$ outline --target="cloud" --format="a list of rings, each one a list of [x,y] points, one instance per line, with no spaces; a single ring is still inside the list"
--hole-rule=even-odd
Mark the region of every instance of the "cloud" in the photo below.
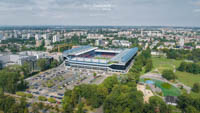
[[[194,5],[199,6],[200,6],[200,0],[198,1],[193,2]]]
[[[87,8],[91,10],[96,10],[105,11],[109,11],[113,10],[114,6],[115,5],[109,4],[89,4],[91,5],[86,4],[82,7]]]
[[[200,13],[200,9],[194,9],[195,14],[196,13]]]

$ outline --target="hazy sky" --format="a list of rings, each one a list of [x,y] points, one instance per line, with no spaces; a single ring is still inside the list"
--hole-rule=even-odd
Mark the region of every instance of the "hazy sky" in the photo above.
[[[135,25],[139,26],[144,25],[144,26],[157,25],[182,26],[200,26],[200,0],[0,0],[0,25]]]

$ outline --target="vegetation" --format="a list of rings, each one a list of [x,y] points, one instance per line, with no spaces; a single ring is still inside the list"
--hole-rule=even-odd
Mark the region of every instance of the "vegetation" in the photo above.
[[[2,88],[3,92],[6,91],[4,92],[15,93],[17,91],[26,89],[27,88],[27,84],[24,80],[24,75],[25,73],[21,66],[15,65],[7,67],[0,71],[0,88]]]
[[[48,60],[43,58],[41,60],[40,58],[37,62],[37,66],[42,70],[40,71],[43,71],[49,68]]]
[[[38,99],[41,101],[47,101],[47,98],[43,96],[39,96]]]
[[[163,70],[175,70],[175,68],[177,68],[177,70],[183,60],[180,60],[168,59],[164,57],[152,57],[153,64],[153,68],[158,70],[159,72],[163,72]],[[192,87],[194,83],[199,82],[200,80],[200,74],[194,74],[186,72],[181,72],[183,71],[176,70],[175,74],[178,80],[184,84],[189,86]]]
[[[179,50],[169,49],[171,50],[166,49],[162,51],[166,52],[164,53],[167,53],[167,58],[172,59],[186,59],[191,60],[195,62],[196,62],[200,61],[200,49],[195,49],[191,51],[187,50]]]
[[[180,96],[181,93],[179,89],[175,87],[168,83],[157,80],[151,79],[140,79],[140,82],[144,82],[145,84],[145,81],[150,80],[154,82],[156,87],[158,87],[162,90],[161,95],[163,92],[164,95],[162,96]]]
[[[200,92],[200,83],[194,83],[193,88],[192,86],[192,91],[198,93]]]
[[[23,97],[33,98],[32,97],[34,96],[30,93],[18,92],[16,92],[16,95]]]
[[[0,111],[3,111],[5,113],[29,113],[29,111],[27,107],[28,104],[27,103],[25,99],[26,98],[22,98],[18,101],[18,103],[16,99],[10,96],[6,96],[1,94],[0,97]]]
[[[150,72],[152,69],[153,68],[153,64],[151,59],[147,60],[147,63],[145,67],[145,72]]]
[[[53,59],[48,59],[42,58],[38,60],[37,63],[38,68],[39,67],[41,71],[44,71],[50,68],[53,68],[59,65],[59,62],[57,60]]]
[[[52,103],[56,103],[56,100],[53,98],[48,98],[48,102]]]
[[[184,72],[184,71],[187,72],[195,74],[200,74],[200,64],[194,63],[190,63],[182,62],[178,68],[178,70]]]
[[[178,97],[178,103],[177,101],[178,105],[177,107],[181,109],[183,111],[181,112],[190,113],[199,113],[200,111],[200,106],[199,108],[200,103],[199,105],[200,101],[200,96],[199,95],[195,97],[190,94],[184,94]]]
[[[179,81],[186,85],[190,86],[191,88],[193,85],[193,84],[200,81],[200,74],[195,74],[184,72],[177,71],[176,73],[175,73]]]
[[[176,78],[176,77],[173,71],[171,70],[164,70],[162,73],[162,77],[168,80],[175,80]]]
[[[182,60],[167,59],[166,57],[152,57],[153,65],[153,69],[157,69],[158,72],[162,73],[163,71],[163,70],[167,69],[174,70],[174,68],[178,68],[178,67],[182,61]]]

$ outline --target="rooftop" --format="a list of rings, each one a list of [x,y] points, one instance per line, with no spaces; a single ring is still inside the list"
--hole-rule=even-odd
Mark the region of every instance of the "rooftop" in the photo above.
[[[85,53],[85,52],[97,49],[97,47],[85,46],[80,46],[76,48],[73,48],[69,50],[64,51],[63,54],[68,55],[75,55],[75,56]]]

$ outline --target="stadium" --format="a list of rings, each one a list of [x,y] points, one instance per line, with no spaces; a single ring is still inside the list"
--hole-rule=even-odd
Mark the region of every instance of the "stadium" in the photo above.
[[[129,66],[136,55],[137,55],[138,49],[137,47],[129,49],[117,50],[103,50],[96,48],[98,47],[86,46],[78,46],[80,47],[73,48],[69,50],[64,51],[63,53],[63,57],[65,60],[65,65],[68,66],[82,68],[92,69],[99,70],[103,70],[113,72],[117,72],[126,73],[129,67]]]

